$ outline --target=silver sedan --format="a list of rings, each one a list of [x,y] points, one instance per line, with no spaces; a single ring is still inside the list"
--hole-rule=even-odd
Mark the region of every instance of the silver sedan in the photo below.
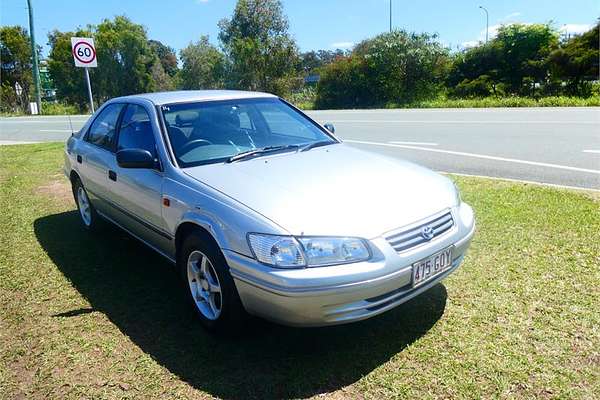
[[[266,93],[230,91],[190,91],[145,94],[112,99],[104,104],[66,144],[64,170],[70,180],[83,225],[95,231],[107,220],[130,233],[173,263],[182,277],[186,295],[204,325],[210,329],[230,328],[248,313],[292,326],[320,326],[353,322],[380,314],[427,290],[458,268],[473,236],[475,224],[472,208],[462,201],[452,181],[421,166],[352,148],[335,136],[332,124],[322,126],[280,98]]]

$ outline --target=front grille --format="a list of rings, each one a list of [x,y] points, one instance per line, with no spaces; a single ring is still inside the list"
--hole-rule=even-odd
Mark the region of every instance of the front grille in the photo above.
[[[395,233],[385,238],[397,252],[405,251],[435,239],[452,229],[454,223],[451,212],[449,211],[441,215],[434,217],[429,220],[418,225]],[[433,231],[433,235],[430,239],[426,239],[422,234],[424,227],[431,227]]]

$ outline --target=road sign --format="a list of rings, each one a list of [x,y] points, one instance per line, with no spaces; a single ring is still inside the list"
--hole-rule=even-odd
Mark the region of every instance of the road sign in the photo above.
[[[88,94],[90,105],[90,109],[93,114],[94,108],[93,99],[89,74],[89,68],[97,67],[97,63],[96,52],[93,39],[91,38],[75,37],[71,37],[72,49],[72,53],[74,58],[75,66],[85,68],[85,77]]]
[[[97,67],[97,63],[96,52],[94,44],[94,40],[91,38],[73,37],[71,38],[72,48],[72,52],[74,59],[76,67],[81,67],[90,68]]]

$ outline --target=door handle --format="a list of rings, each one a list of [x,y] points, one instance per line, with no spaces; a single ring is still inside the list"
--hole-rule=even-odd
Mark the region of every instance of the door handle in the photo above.
[[[108,176],[110,180],[115,181],[117,181],[117,175],[115,171],[111,170],[108,171]]]
[[[81,164],[82,162],[82,157],[81,155],[77,155],[76,158],[77,162]]]

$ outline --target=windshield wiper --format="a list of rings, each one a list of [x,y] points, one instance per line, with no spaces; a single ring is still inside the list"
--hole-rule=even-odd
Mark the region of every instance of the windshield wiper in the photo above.
[[[282,145],[278,146],[270,146],[254,149],[253,149],[236,154],[230,157],[226,161],[226,163],[230,163],[238,161],[252,157],[266,154],[283,150],[292,149],[297,149],[300,145]]]
[[[306,144],[300,147],[299,152],[304,152],[316,147],[319,147],[335,143],[337,142],[327,140],[325,141],[319,141]]]

